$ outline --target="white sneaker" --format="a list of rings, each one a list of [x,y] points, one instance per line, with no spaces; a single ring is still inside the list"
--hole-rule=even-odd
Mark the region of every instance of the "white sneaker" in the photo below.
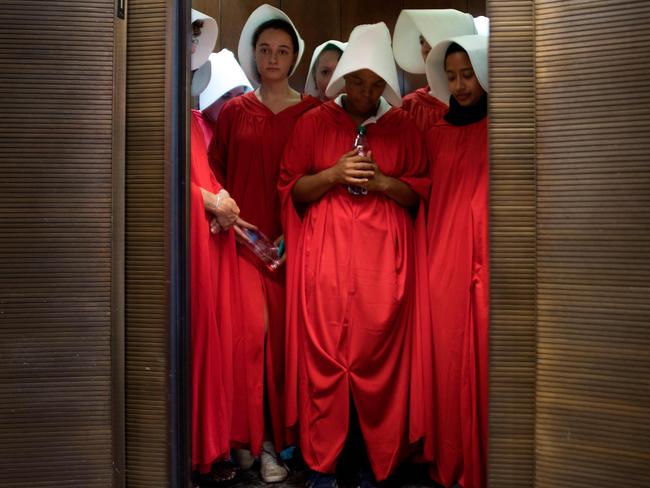
[[[288,469],[278,459],[272,443],[268,442],[264,442],[263,449],[260,458],[260,475],[263,481],[267,483],[275,483],[284,481],[288,476]]]
[[[254,465],[255,459],[251,454],[250,450],[246,449],[233,449],[233,457],[238,467],[242,470],[248,470]]]

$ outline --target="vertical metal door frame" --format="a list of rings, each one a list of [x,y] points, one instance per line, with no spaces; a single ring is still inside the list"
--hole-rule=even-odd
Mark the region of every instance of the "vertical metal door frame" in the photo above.
[[[167,118],[168,122],[166,183],[167,189],[167,220],[168,226],[169,304],[170,334],[169,338],[170,416],[170,483],[172,487],[189,486],[191,481],[191,391],[190,378],[189,281],[189,237],[188,217],[189,211],[189,113],[190,107],[189,90],[190,84],[189,59],[191,4],[190,0],[171,0],[168,32],[172,32],[168,39],[168,90]]]

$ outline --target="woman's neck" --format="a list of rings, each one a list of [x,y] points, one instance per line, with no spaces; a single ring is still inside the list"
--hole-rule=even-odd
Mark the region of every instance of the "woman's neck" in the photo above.
[[[300,102],[300,94],[289,86],[287,79],[278,81],[263,81],[259,88],[255,92],[258,99],[274,113],[278,113],[286,108]]]
[[[468,125],[479,121],[486,117],[488,112],[488,97],[487,93],[484,93],[480,100],[474,105],[466,107],[460,105],[452,95],[450,98],[449,111],[444,115],[444,119],[449,123],[453,125],[460,126]]]
[[[341,102],[342,106],[345,111],[354,121],[356,126],[359,126],[369,118],[373,116],[377,113],[379,106],[379,101],[375,109],[365,114],[361,114],[353,110],[349,103],[348,103],[345,95],[342,96]]]
[[[298,93],[290,87],[287,79],[269,81],[263,80],[256,92],[262,98],[268,98],[275,99],[289,97],[294,93]]]

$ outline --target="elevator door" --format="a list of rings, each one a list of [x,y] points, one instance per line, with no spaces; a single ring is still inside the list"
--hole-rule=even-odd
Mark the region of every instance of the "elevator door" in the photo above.
[[[0,457],[0,488],[77,486],[122,487],[122,364],[120,352],[122,341],[121,270],[123,129],[123,58],[121,50],[125,22],[116,16],[115,0],[63,1],[54,2],[5,0],[0,11]]]

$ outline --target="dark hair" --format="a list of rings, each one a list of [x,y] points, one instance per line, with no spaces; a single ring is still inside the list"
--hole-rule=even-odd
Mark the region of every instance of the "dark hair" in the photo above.
[[[448,47],[445,53],[444,62],[444,67],[446,67],[446,61],[448,56],[452,54],[460,52],[463,53],[467,54],[467,52],[463,47],[458,44],[454,42],[452,42]]]
[[[318,60],[323,53],[329,51],[337,52],[339,56],[339,60],[343,53],[343,50],[334,44],[333,43],[329,43],[324,46],[324,47],[319,54],[319,56],[316,60],[316,64],[317,64]]]
[[[283,31],[289,35],[292,41],[293,47],[295,53],[299,53],[299,46],[298,37],[296,32],[288,21],[281,19],[272,19],[259,25],[255,31],[253,37],[253,48],[255,48],[260,36],[262,32],[268,29],[274,29]]]
[[[332,43],[327,43],[321,51],[318,56],[315,60],[312,69],[312,73],[315,77],[316,73],[316,69],[318,65],[320,59],[323,54],[328,51],[335,52],[338,54],[339,61],[343,53],[343,50],[339,48],[339,47]]]
[[[201,35],[201,31],[203,27],[204,23],[203,20],[195,20],[192,24],[192,33],[193,37],[197,37]]]

